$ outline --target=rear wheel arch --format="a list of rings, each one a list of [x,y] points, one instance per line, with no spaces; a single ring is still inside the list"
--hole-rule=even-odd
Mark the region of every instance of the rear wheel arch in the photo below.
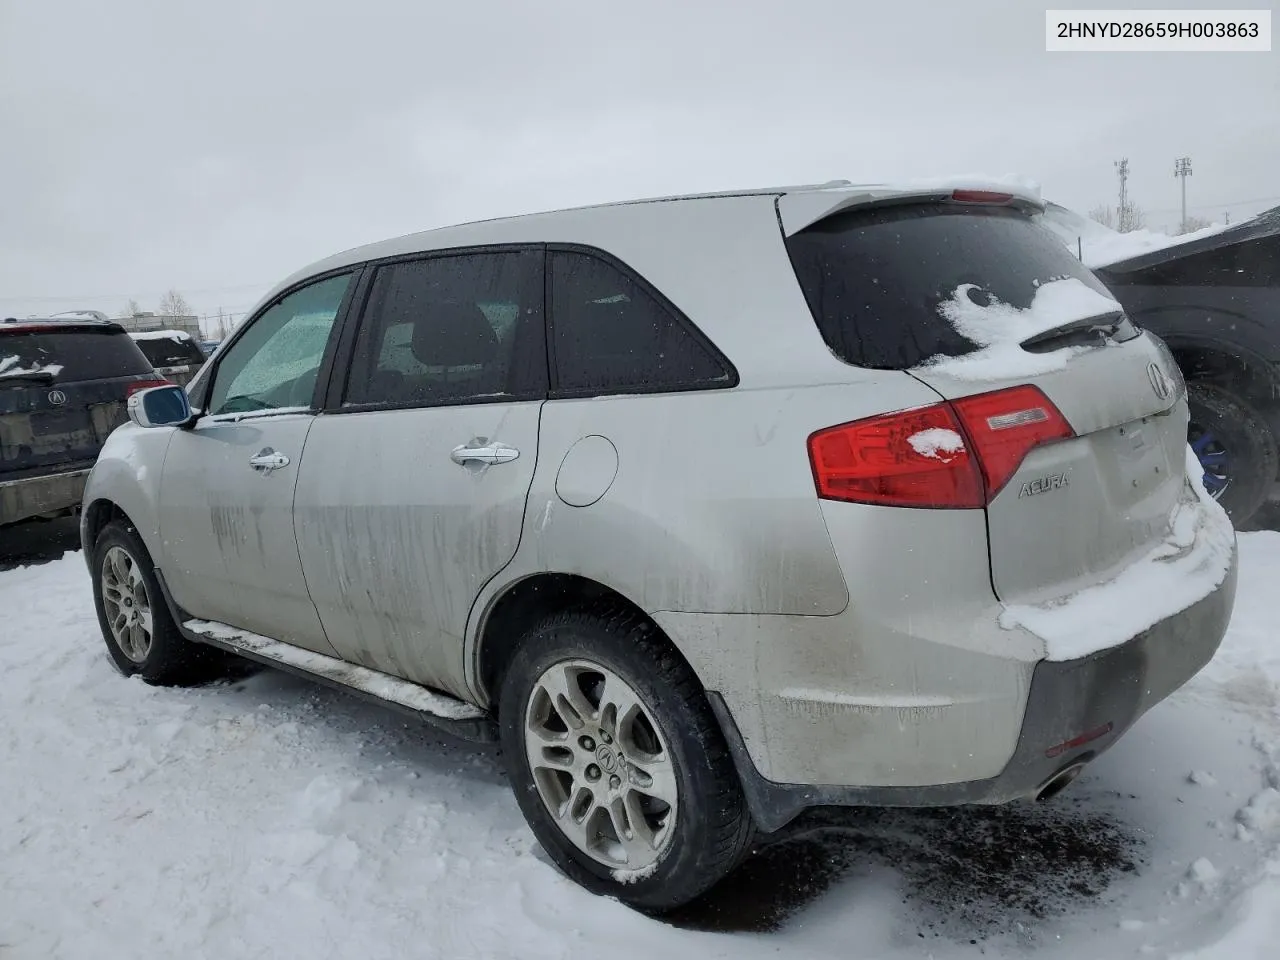
[[[1174,336],[1165,340],[1185,379],[1193,383],[1203,383],[1226,390],[1250,403],[1264,412],[1280,411],[1280,370],[1264,358],[1250,351],[1225,342],[1195,338],[1182,338]]]
[[[478,691],[484,703],[494,707],[506,672],[525,635],[531,628],[556,614],[574,610],[595,608],[602,611],[627,611],[650,622],[657,634],[687,665],[687,659],[676,644],[640,606],[613,588],[583,575],[560,573],[538,573],[509,584],[490,601],[478,627],[473,660]]]

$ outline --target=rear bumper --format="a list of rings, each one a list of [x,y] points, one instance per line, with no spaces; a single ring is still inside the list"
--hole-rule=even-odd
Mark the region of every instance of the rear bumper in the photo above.
[[[90,469],[85,468],[59,473],[0,482],[0,526],[43,515],[79,507]]]
[[[1234,602],[1238,566],[1234,559],[1226,578],[1215,590],[1185,610],[1158,623],[1126,643],[1081,659],[1057,662],[1041,661],[1034,668],[1014,753],[997,775],[983,779],[922,786],[854,786],[777,783],[760,774],[723,696],[711,692],[711,703],[725,733],[757,825],[767,831],[779,829],[806,808],[817,806],[942,806],[964,804],[996,804],[1034,796],[1061,771],[1090,761],[1111,746],[1145,712],[1186,683],[1214,656],[1226,631]],[[1062,746],[1084,734],[1093,734],[1088,742],[1072,747]]]

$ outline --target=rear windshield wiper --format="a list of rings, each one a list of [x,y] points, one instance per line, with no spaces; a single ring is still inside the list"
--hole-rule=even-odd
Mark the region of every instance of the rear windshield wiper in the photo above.
[[[1138,336],[1138,330],[1124,312],[1115,313],[1085,318],[1065,324],[1022,341],[1020,345],[1023,349],[1033,353],[1044,353],[1070,346],[1102,346],[1109,342],[1121,343]]]
[[[19,370],[0,374],[0,386],[7,385],[18,385],[22,383],[36,382],[51,383],[56,379],[56,375],[48,370],[39,369],[35,370]]]

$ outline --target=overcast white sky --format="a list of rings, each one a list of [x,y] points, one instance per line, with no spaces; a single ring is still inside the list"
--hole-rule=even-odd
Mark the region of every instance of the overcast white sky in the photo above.
[[[1051,199],[1085,210],[1115,197],[1114,159],[1130,158],[1132,196],[1158,224],[1178,220],[1174,157],[1193,157],[1188,203],[1196,215],[1240,217],[1280,202],[1280,54],[1049,54],[1044,51],[1044,5],[1012,0],[775,0],[594,0],[395,0],[110,0],[0,0],[0,315],[19,315],[85,307],[116,314],[131,296],[152,310],[166,288],[179,288],[200,311],[243,310],[284,274],[324,255],[364,242],[453,222],[634,196],[841,178],[868,180],[973,172],[1032,175]],[[1263,6],[1198,0],[1196,7]]]

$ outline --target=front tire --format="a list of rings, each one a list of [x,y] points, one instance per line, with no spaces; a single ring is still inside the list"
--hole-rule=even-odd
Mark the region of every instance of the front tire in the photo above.
[[[170,613],[159,585],[149,553],[133,526],[118,519],[105,525],[95,541],[92,564],[95,607],[108,652],[116,666],[124,676],[137,675],[150,684],[177,685],[203,682],[218,674],[218,652],[193,643],[182,636]]]
[[[1191,383],[1187,385],[1190,416],[1188,440],[1204,471],[1205,488],[1225,509],[1237,527],[1245,525],[1267,499],[1276,480],[1280,458],[1275,437],[1265,419],[1248,403],[1227,390],[1204,383]]]
[[[527,633],[505,675],[498,704],[502,749],[516,798],[537,839],[560,869],[585,888],[657,914],[681,906],[706,891],[734,868],[749,849],[754,829],[727,747],[695,676],[649,620],[622,607],[558,613]]]

